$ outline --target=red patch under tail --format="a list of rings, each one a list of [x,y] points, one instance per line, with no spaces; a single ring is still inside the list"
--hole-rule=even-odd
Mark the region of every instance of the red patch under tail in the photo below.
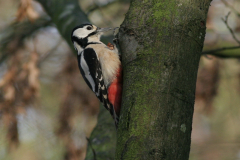
[[[120,66],[118,70],[118,72],[116,78],[111,84],[108,89],[108,98],[110,102],[114,107],[115,113],[116,111],[117,116],[119,116],[121,107],[122,91],[122,67]]]

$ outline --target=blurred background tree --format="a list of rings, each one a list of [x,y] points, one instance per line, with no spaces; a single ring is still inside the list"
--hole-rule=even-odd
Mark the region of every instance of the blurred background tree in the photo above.
[[[7,160],[50,160],[63,159],[67,160],[84,159],[86,152],[87,141],[85,137],[89,137],[96,123],[99,110],[99,103],[94,94],[89,90],[78,71],[77,62],[70,45],[70,30],[78,24],[89,21],[101,27],[115,27],[121,24],[129,6],[129,0],[83,0],[55,1],[11,0],[5,1],[1,0],[0,5],[0,79],[0,159]],[[240,159],[240,129],[239,125],[240,105],[240,66],[238,57],[240,56],[239,42],[240,22],[240,0],[213,0],[208,14],[207,31],[204,50],[199,67],[196,95],[190,160],[231,160]],[[101,143],[96,139],[92,139],[93,144]],[[108,42],[111,38],[105,37],[103,41]],[[104,121],[105,117],[100,117],[99,121]],[[231,47],[228,50],[222,47]],[[107,118],[111,117],[106,113]]]

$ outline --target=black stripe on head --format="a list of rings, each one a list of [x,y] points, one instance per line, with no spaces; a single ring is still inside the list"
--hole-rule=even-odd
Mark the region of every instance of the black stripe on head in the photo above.
[[[91,33],[85,38],[87,38],[93,35],[97,34],[97,31],[95,31]]]
[[[79,37],[73,36],[72,38],[72,42],[76,42],[78,44],[83,48],[86,48],[87,45],[94,44],[100,44],[102,43],[94,42],[89,42],[88,44],[88,39],[87,38],[81,39],[77,38]]]
[[[80,39],[77,37],[76,36],[72,36],[72,38],[71,36],[72,42],[76,42],[78,44],[82,47],[85,48],[88,44],[88,39],[87,38],[81,39]]]

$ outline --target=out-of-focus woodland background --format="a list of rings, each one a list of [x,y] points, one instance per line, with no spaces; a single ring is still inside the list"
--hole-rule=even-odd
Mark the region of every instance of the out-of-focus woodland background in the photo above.
[[[79,72],[75,55],[64,39],[60,35],[58,31],[39,3],[31,0],[0,0],[0,7],[0,160],[69,160],[84,159],[86,150],[87,141],[85,137],[90,135],[97,122],[97,117],[99,110],[99,103],[94,94],[88,89]],[[198,75],[193,126],[190,160],[240,160],[240,49],[219,51],[210,53],[218,56],[204,54],[201,58]],[[204,51],[225,47],[240,46],[240,0],[213,0],[208,14],[207,29]],[[80,7],[88,16],[91,22],[101,27],[115,27],[121,24],[129,6],[129,0],[79,0]]]

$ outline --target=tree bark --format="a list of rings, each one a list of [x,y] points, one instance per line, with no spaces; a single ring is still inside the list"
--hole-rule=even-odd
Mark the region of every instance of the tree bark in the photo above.
[[[166,1],[162,0],[132,0],[129,10],[124,21],[121,26],[119,34],[119,41],[122,54],[122,61],[124,76],[122,110],[121,108],[120,122],[117,135],[117,147],[115,160],[125,160],[142,159],[149,160],[154,159],[163,160],[188,160],[191,141],[192,119],[194,107],[196,80],[199,61],[202,51],[206,27],[205,28],[207,13],[211,0],[170,0]]]

